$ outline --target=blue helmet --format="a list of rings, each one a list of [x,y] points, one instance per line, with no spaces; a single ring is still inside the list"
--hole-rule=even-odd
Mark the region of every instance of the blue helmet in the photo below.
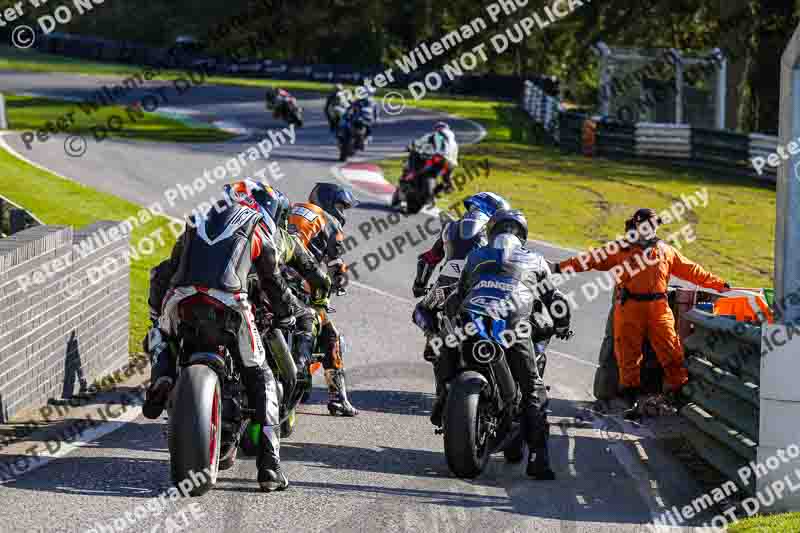
[[[467,211],[473,210],[477,210],[485,214],[490,217],[494,215],[496,211],[503,209],[510,209],[510,204],[503,198],[495,193],[487,192],[480,192],[465,199],[463,203]]]

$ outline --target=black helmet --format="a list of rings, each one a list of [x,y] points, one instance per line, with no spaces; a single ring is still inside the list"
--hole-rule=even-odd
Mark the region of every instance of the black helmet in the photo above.
[[[331,183],[317,183],[309,195],[309,202],[321,208],[328,213],[333,216],[344,226],[346,221],[344,215],[344,211],[358,205],[358,201],[350,191],[337,184]]]
[[[523,244],[527,241],[528,233],[528,223],[523,213],[519,210],[505,209],[499,209],[491,218],[487,224],[487,233],[489,241],[493,241],[495,237],[501,234],[509,233],[518,237]]]

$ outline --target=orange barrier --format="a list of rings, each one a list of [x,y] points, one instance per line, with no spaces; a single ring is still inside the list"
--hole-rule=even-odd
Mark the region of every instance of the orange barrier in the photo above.
[[[737,321],[756,322],[761,323],[765,317],[769,324],[774,323],[774,317],[772,311],[766,301],[760,290],[756,291],[736,289],[729,292],[730,296],[724,295],[715,302],[714,307],[714,314],[735,316]]]

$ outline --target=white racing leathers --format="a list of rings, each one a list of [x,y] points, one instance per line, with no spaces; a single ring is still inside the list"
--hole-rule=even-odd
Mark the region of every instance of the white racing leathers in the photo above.
[[[458,167],[459,148],[453,131],[449,129],[444,129],[439,131],[425,135],[414,141],[414,145],[422,152],[442,155],[453,168]]]
[[[204,291],[211,297],[219,301],[229,308],[239,313],[242,318],[241,327],[238,333],[238,348],[244,366],[248,368],[259,366],[263,368],[266,375],[265,379],[267,404],[266,409],[266,425],[272,426],[280,424],[277,388],[275,378],[266,362],[266,352],[261,338],[256,326],[251,304],[246,293],[234,293],[213,289]],[[177,337],[179,321],[178,309],[181,301],[200,292],[193,286],[182,286],[170,290],[165,299],[161,315],[159,319],[159,328],[170,336]]]

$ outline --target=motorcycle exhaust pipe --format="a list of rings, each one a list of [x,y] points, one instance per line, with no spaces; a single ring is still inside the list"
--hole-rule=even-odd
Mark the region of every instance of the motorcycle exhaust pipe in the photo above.
[[[288,382],[293,382],[296,378],[298,372],[296,364],[292,356],[291,351],[281,330],[277,329],[273,329],[267,338],[267,342],[280,372],[282,377]]]

